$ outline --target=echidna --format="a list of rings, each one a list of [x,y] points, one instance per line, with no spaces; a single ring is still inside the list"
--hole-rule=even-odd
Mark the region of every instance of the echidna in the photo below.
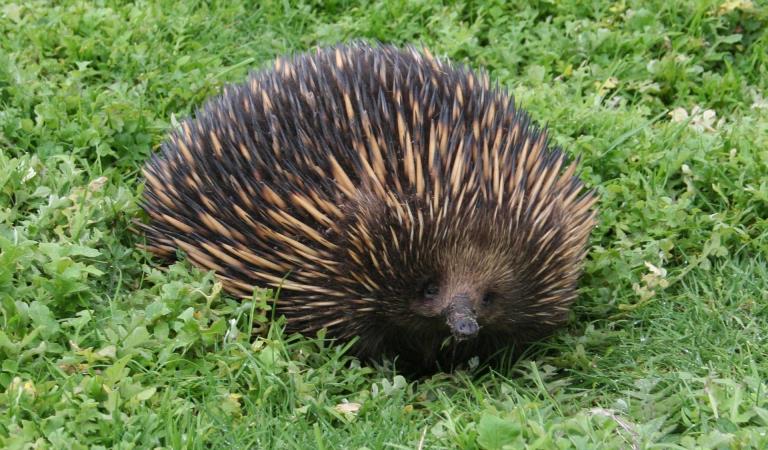
[[[214,271],[230,294],[245,298],[257,287],[280,288],[276,313],[286,316],[287,331],[313,334],[325,327],[328,336],[344,341],[358,338],[351,351],[361,358],[397,357],[408,366],[428,370],[447,367],[476,355],[484,358],[510,345],[518,349],[552,332],[567,319],[595,216],[595,194],[586,190],[561,149],[550,145],[544,131],[532,123],[506,90],[490,84],[487,75],[432,56],[427,50],[352,43],[276,60],[272,68],[253,73],[244,84],[231,86],[175,131],[144,167],[147,250],[171,258],[179,248],[197,267]]]

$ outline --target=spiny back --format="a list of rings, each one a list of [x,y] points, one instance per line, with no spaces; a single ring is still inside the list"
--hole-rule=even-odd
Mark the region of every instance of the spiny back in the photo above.
[[[343,339],[360,338],[354,349],[361,357],[396,355],[416,365],[433,366],[452,358],[464,359],[475,354],[486,355],[505,345],[524,344],[548,333],[566,319],[595,215],[593,194],[582,193],[583,185],[559,149],[549,147],[545,134],[530,121],[503,89],[490,86],[487,76],[438,59],[425,51],[359,44],[329,48],[276,61],[273,68],[252,74],[245,84],[230,87],[179,128],[147,164],[145,197],[147,248],[158,255],[171,256],[180,248],[195,265],[215,271],[228,291],[237,296],[249,297],[254,287],[279,287],[278,312],[287,315],[289,331],[312,333],[327,327],[330,336]],[[441,350],[441,343],[452,334],[456,339],[450,350]],[[472,320],[457,325],[456,310]]]

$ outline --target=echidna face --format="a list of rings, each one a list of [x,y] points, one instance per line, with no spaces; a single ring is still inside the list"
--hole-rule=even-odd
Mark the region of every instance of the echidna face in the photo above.
[[[464,244],[458,247],[450,242],[443,242],[444,250],[438,253],[432,264],[426,263],[427,281],[416,285],[416,291],[409,303],[409,310],[423,321],[423,328],[432,330],[443,337],[452,336],[458,341],[470,341],[479,337],[481,333],[502,335],[524,334],[525,330],[516,330],[516,322],[523,322],[530,313],[531,298],[544,293],[537,292],[535,280],[530,280],[533,289],[521,289],[521,276],[526,276],[524,265],[519,263],[519,255],[509,254],[514,247],[499,244],[503,236],[493,240],[499,248],[487,248],[488,244],[471,237],[464,236]],[[504,229],[495,229],[489,221],[490,228],[485,233],[503,233]]]
[[[449,333],[455,338],[460,341],[476,338],[483,327],[498,329],[498,325],[504,326],[504,317],[514,313],[514,297],[519,295],[514,283],[514,275],[509,266],[505,267],[506,259],[494,260],[495,256],[486,253],[486,258],[471,258],[462,252],[443,259],[448,262],[437,266],[433,272],[437,274],[430,278],[418,289],[410,303],[410,310],[430,324],[433,329]]]
[[[439,322],[443,320],[451,332],[458,340],[474,338],[479,330],[478,315],[483,295],[479,289],[467,284],[456,286],[452,283],[442,288],[431,281],[424,290],[420,299],[413,302],[411,306],[414,312],[425,318],[435,319]]]

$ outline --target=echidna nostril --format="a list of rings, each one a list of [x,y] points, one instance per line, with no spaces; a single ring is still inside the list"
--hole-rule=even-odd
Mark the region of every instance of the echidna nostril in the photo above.
[[[458,320],[454,325],[453,333],[455,337],[462,339],[469,339],[475,337],[479,331],[480,328],[475,319],[467,317]]]

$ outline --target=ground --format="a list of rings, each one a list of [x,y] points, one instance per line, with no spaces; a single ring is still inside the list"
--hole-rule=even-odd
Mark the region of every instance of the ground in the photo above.
[[[768,448],[768,11],[761,1],[503,1],[321,2],[22,1],[0,1],[0,448],[503,448]],[[407,379],[388,367],[365,367],[316,337],[283,336],[275,326],[264,339],[251,340],[250,327],[261,326],[265,293],[257,293],[252,301],[238,302],[224,295],[212,276],[181,262],[166,270],[134,246],[140,240],[128,228],[140,214],[140,166],[172,127],[227,83],[241,80],[278,54],[354,39],[425,44],[435,53],[490,71],[570,154],[582,156],[581,176],[599,193],[601,210],[570,326],[530,350],[521,361],[483,372],[441,374],[425,379]]]

